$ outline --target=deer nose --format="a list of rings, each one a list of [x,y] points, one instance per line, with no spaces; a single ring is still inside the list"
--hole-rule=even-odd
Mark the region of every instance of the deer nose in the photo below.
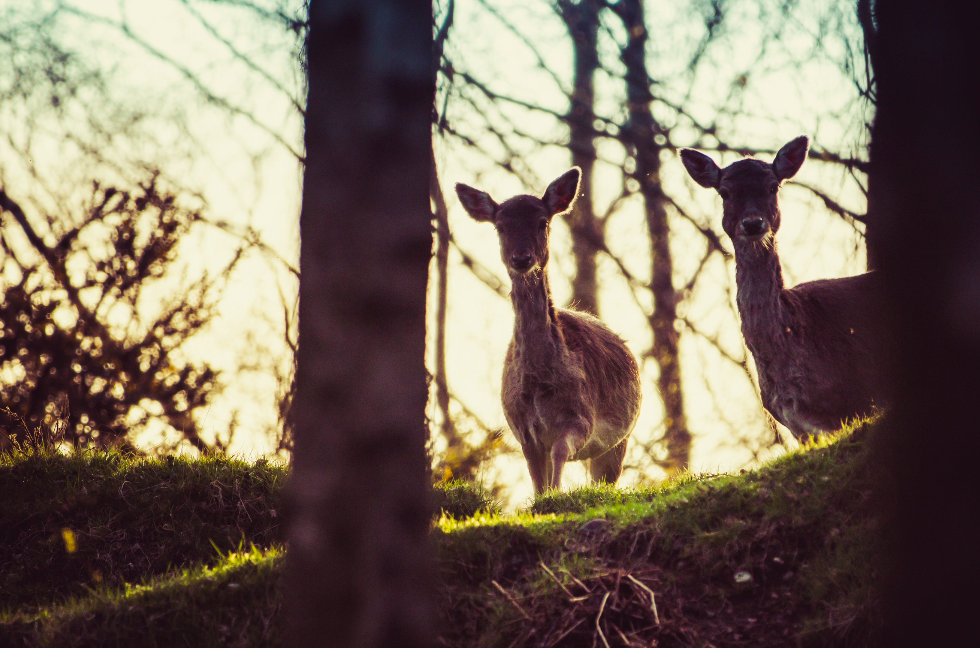
[[[515,270],[522,272],[528,270],[532,264],[532,255],[528,253],[529,254],[514,254],[511,258],[511,267]]]
[[[741,220],[741,228],[744,234],[751,236],[755,236],[764,233],[767,228],[765,220],[760,217],[749,217]]]

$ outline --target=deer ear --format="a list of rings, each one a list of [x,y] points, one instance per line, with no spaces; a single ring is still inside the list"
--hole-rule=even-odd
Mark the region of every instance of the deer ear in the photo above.
[[[720,179],[721,173],[719,167],[712,159],[700,152],[690,149],[680,149],[680,155],[683,163],[690,176],[701,186],[707,188],[718,188],[720,184]]]
[[[571,207],[577,195],[582,171],[577,167],[573,167],[551,183],[546,190],[542,199],[551,215],[553,216],[566,211]]]
[[[794,177],[806,160],[809,146],[809,138],[806,136],[800,136],[783,146],[776,155],[772,164],[773,170],[780,181]]]
[[[461,183],[457,183],[455,189],[458,197],[462,205],[473,219],[482,222],[492,222],[497,205],[487,193]]]

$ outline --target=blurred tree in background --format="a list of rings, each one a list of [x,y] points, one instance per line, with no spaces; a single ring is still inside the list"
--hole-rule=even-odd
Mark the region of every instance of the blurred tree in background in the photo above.
[[[208,404],[219,388],[216,372],[207,366],[179,357],[182,344],[209,323],[218,291],[235,265],[235,258],[218,277],[202,278],[173,290],[161,289],[176,257],[178,241],[200,220],[200,214],[178,207],[174,197],[159,190],[155,177],[132,193],[96,185],[86,211],[75,218],[42,218],[43,229],[36,227],[18,204],[0,189],[0,207],[14,221],[0,230],[6,280],[0,306],[0,374],[3,384],[0,415],[6,434],[0,437],[0,446],[39,432],[46,441],[107,447],[123,445],[132,431],[142,429],[154,418],[172,427],[201,452],[210,448],[201,437],[193,413]]]
[[[560,0],[536,3],[481,0],[466,7],[440,2],[440,16],[457,13],[441,53],[436,121],[439,166],[458,174],[444,182],[500,183],[510,192],[542,190],[541,179],[571,163],[583,169],[583,194],[552,243],[571,307],[599,314],[618,331],[646,329],[631,339],[656,390],[644,409],[659,409],[650,428],[637,428],[627,463],[644,476],[655,466],[668,474],[688,467],[697,430],[728,428],[729,439],[713,439],[714,446],[740,447],[756,458],[778,441],[759,401],[753,366],[737,327],[731,247],[720,226],[720,207],[694,197],[678,168],[675,151],[683,145],[717,153],[725,164],[744,155],[772,156],[784,141],[803,132],[815,137],[807,172],[786,192],[789,199],[812,212],[802,230],[848,238],[856,272],[863,248],[867,128],[873,100],[872,77],[857,4],[721,0],[669,3],[638,0]],[[456,264],[496,294],[506,298],[508,288],[476,251],[474,239],[465,237],[465,219],[460,231],[445,235]],[[814,79],[830,87],[822,113],[811,108]],[[482,47],[470,35],[492,24],[501,38]],[[463,404],[451,409],[444,397],[435,418],[444,420],[467,411]],[[436,375],[436,392],[452,388],[453,380]],[[790,264],[790,281],[802,274]]]
[[[272,348],[295,341],[295,297],[278,296],[283,313],[269,315],[265,325],[283,329],[282,337],[254,335],[255,326],[239,318],[225,343],[245,346],[233,362],[216,367],[200,352],[217,327],[229,327],[226,295],[246,266],[253,277],[258,261],[293,283],[298,272],[256,229],[240,183],[233,198],[213,208],[201,187],[230,169],[202,174],[195,169],[228,154],[209,141],[215,116],[238,138],[238,158],[253,166],[256,197],[261,194],[263,164],[282,149],[296,162],[303,157],[287,124],[270,118],[271,99],[256,92],[269,86],[297,124],[302,114],[305,2],[176,0],[160,14],[174,20],[150,32],[122,3],[112,9],[81,0],[77,2],[0,3],[0,189],[3,193],[2,253],[0,279],[0,382],[3,386],[0,445],[32,433],[77,444],[128,445],[145,432],[142,449],[170,450],[187,443],[201,451],[228,449],[238,426],[236,404],[225,401],[222,417],[229,427],[215,432],[211,406],[230,385],[239,393],[250,376],[270,376],[288,393],[291,369]],[[156,40],[177,24],[195,30],[207,55],[190,64]],[[232,96],[214,61],[236,67],[244,92]],[[138,61],[144,79],[126,77],[128,61]],[[253,49],[240,45],[245,32]],[[268,42],[281,45],[271,57]],[[285,58],[291,66],[275,68]]]
[[[720,206],[691,189],[674,153],[683,145],[707,150],[726,164],[743,155],[771,156],[785,140],[805,132],[815,138],[809,164],[784,194],[786,225],[780,237],[790,283],[862,270],[867,131],[874,105],[870,1],[690,0],[681,3],[632,0],[480,0],[464,3],[434,2],[432,64],[438,87],[433,116],[433,162],[440,170],[429,185],[434,234],[427,366],[431,372],[430,451],[435,477],[502,479],[491,460],[510,451],[495,392],[505,340],[486,340],[497,322],[509,321],[508,281],[496,268],[496,244],[457,220],[458,206],[443,194],[447,182],[466,181],[508,194],[544,189],[541,179],[575,163],[583,169],[585,193],[553,237],[553,282],[560,300],[599,315],[628,338],[644,365],[646,404],[627,462],[632,478],[651,479],[683,468],[711,453],[735,452],[744,463],[765,456],[777,440],[760,404],[732,298],[730,246],[720,227]],[[136,330],[149,331],[166,296],[199,299],[208,316],[166,354],[173,371],[212,371],[210,396],[197,395],[165,417],[162,404],[130,414],[172,447],[188,429],[191,444],[230,448],[233,429],[261,430],[270,449],[288,452],[297,337],[299,179],[303,170],[302,125],[306,107],[305,50],[308,4],[305,0],[160,0],[151,23],[135,3],[102,4],[83,0],[43,0],[31,3],[0,2],[0,185],[50,249],[88,218],[110,187],[134,201],[147,186],[191,224],[178,232],[168,272],[142,297],[125,297],[157,306],[126,323],[121,306],[104,324],[119,344],[132,344]],[[4,212],[4,239],[25,264],[40,262],[12,212]],[[62,295],[44,261],[32,275],[48,301]],[[73,245],[72,281],[83,281],[82,252],[92,236]],[[2,276],[4,287],[21,285],[21,267],[11,257]],[[261,204],[270,189],[294,199]],[[62,407],[45,403],[40,409],[54,421]],[[186,38],[184,49],[172,47],[167,34]],[[66,411],[81,413],[74,394]],[[218,131],[231,136],[214,147]]]

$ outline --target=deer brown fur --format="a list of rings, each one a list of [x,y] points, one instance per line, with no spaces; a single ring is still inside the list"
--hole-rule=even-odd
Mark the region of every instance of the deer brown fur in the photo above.
[[[494,223],[500,240],[501,256],[512,281],[511,297],[515,315],[514,334],[505,359],[502,392],[503,409],[509,425],[522,446],[536,493],[559,488],[565,461],[586,460],[593,480],[614,484],[621,474],[628,439],[640,410],[641,388],[637,363],[623,341],[596,318],[584,313],[554,307],[546,270],[549,258],[548,235],[553,217],[570,209],[577,194],[581,171],[575,167],[551,183],[542,198],[520,194],[498,205],[488,194],[463,184],[456,184],[457,195],[466,210],[475,220]]]
[[[798,438],[839,429],[845,420],[868,414],[882,403],[882,388],[875,374],[876,337],[870,306],[876,294],[876,275],[872,272],[852,277],[818,280],[785,289],[775,238],[781,222],[777,193],[783,181],[793,177],[806,159],[810,140],[804,135],[786,144],[777,154],[772,164],[753,159],[742,159],[722,169],[704,154],[686,148],[679,152],[689,174],[701,186],[717,189],[723,200],[723,228],[733,242],[735,252],[737,301],[743,335],[757,367],[763,406]]]

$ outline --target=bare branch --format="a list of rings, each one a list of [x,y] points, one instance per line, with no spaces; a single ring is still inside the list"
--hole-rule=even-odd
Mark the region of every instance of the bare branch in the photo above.
[[[206,101],[222,108],[234,115],[243,117],[270,136],[293,155],[299,161],[305,164],[305,157],[272,128],[258,120],[254,114],[216,95],[202,83],[200,79],[189,69],[176,61],[148,43],[132,31],[126,22],[118,23],[112,20],[68,6],[62,6],[63,10],[95,23],[110,26],[125,34],[129,39],[154,57],[172,67],[183,75],[202,95]]]
[[[847,209],[829,197],[826,193],[814,186],[803,182],[793,181],[792,184],[807,189],[823,201],[827,208],[836,213],[852,226],[857,222],[865,223],[866,215],[859,214]]]

